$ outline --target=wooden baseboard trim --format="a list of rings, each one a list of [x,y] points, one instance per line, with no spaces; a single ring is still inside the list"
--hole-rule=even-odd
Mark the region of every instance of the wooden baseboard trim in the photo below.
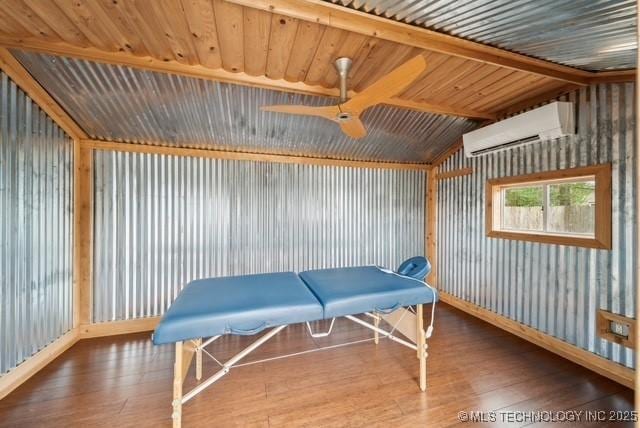
[[[0,400],[6,396],[79,341],[85,339],[150,331],[154,330],[160,320],[159,316],[139,319],[91,324],[84,324],[71,330],[41,350],[7,373],[0,376]]]
[[[85,339],[135,333],[150,331],[155,329],[160,320],[160,317],[149,317],[147,318],[107,322],[81,325],[79,332],[80,339]]]
[[[79,338],[77,329],[73,329],[68,332],[33,355],[15,368],[0,377],[0,400],[2,399],[30,378],[77,342]]]
[[[580,365],[632,389],[635,389],[635,371],[624,366],[585,350],[518,322],[444,292],[440,291],[439,296],[441,301],[491,324]]]

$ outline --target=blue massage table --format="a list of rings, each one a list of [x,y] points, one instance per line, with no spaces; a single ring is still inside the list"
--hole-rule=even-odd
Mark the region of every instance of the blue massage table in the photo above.
[[[242,359],[291,324],[305,323],[312,337],[324,337],[330,334],[336,317],[344,317],[372,330],[374,334],[373,341],[377,344],[381,336],[416,350],[420,365],[420,390],[426,390],[426,339],[431,336],[437,291],[422,281],[431,269],[428,261],[422,257],[415,257],[404,262],[395,272],[375,266],[367,266],[304,271],[299,274],[292,272],[271,273],[195,280],[187,284],[161,320],[153,335],[154,344],[175,344],[173,427],[181,427],[182,405],[225,375]],[[194,355],[196,359],[196,380],[202,379],[202,359],[204,348],[225,334],[252,335],[268,329],[268,332],[223,364],[214,359],[222,368],[184,395],[182,385]],[[331,320],[328,332],[314,333],[309,322],[320,320]],[[423,327],[423,304],[432,304],[431,322],[425,333]],[[392,327],[391,331],[380,328],[380,321],[384,321]],[[369,323],[357,314],[363,314],[373,320],[373,324]]]

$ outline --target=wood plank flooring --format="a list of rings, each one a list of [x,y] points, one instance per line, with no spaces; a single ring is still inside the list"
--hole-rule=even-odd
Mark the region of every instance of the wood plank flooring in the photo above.
[[[458,419],[459,411],[529,411],[633,409],[633,391],[442,303],[438,308],[434,336],[429,342],[427,393],[420,393],[417,383],[418,363],[415,352],[387,340],[376,346],[371,342],[236,368],[226,377],[185,405],[183,412],[183,427],[373,426],[388,427],[418,426],[441,427],[463,425]],[[0,402],[0,427],[170,427],[173,346],[153,346],[146,333],[81,341],[10,395]],[[247,361],[370,337],[370,332],[347,320],[337,320],[331,337],[323,339],[310,339],[303,325],[291,326],[250,356]],[[245,337],[227,337],[206,348],[221,360],[228,358],[252,340]],[[499,421],[486,426],[524,426],[532,423]],[[205,377],[215,371],[215,363],[205,357]],[[184,390],[195,386],[193,366]],[[581,423],[558,426],[588,426]],[[614,426],[633,426],[631,422]]]

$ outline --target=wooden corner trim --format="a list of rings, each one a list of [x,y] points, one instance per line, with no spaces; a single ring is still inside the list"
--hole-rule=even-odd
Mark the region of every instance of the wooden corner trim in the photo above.
[[[519,322],[508,318],[469,302],[442,291],[440,291],[439,296],[441,301],[532,343],[621,384],[635,390],[635,371],[629,368],[542,332]]]
[[[73,246],[74,262],[73,271],[74,293],[74,326],[90,322],[92,318],[92,297],[93,289],[92,285],[93,253],[93,150],[83,146],[77,139],[74,143],[74,202],[74,229]]]
[[[427,196],[426,201],[427,207],[426,215],[427,219],[426,232],[426,253],[432,268],[431,272],[427,277],[427,282],[437,288],[438,279],[437,274],[437,237],[438,187],[438,182],[437,178],[438,172],[438,167],[436,166],[430,169],[427,175]]]

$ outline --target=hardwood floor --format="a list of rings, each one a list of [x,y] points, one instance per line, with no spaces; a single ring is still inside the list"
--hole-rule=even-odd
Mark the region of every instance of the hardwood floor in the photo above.
[[[429,342],[427,393],[420,393],[417,383],[418,363],[415,352],[387,340],[376,346],[371,342],[236,368],[226,377],[185,405],[183,411],[183,427],[270,426],[440,426],[465,425],[457,418],[460,411],[610,410],[633,410],[633,392],[622,386],[442,303],[438,308],[434,336]],[[173,346],[153,346],[146,333],[81,341],[10,395],[0,402],[0,427],[170,427]],[[337,320],[331,337],[324,339],[311,339],[302,325],[289,327],[249,357],[247,361],[369,337],[369,331],[347,320]],[[252,339],[230,336],[206,348],[220,359],[231,356]],[[487,426],[522,426],[532,423],[501,421],[498,413],[498,421]],[[215,364],[205,357],[205,377],[215,370]],[[186,391],[195,385],[192,367],[185,385]],[[588,426],[583,422],[558,426]],[[617,426],[634,426],[631,422]]]

